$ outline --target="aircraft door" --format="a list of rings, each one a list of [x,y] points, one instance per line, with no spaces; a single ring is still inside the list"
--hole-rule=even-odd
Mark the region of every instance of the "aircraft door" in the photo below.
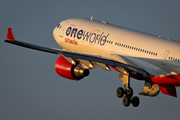
[[[162,59],[162,63],[160,64],[165,65],[166,65],[166,61],[169,53],[168,49],[164,54]]]
[[[96,29],[95,29],[89,37],[89,44],[92,45],[93,45],[99,42],[99,36],[98,38],[99,35],[98,34],[100,31]]]
[[[60,31],[59,36],[63,38],[64,35],[66,31],[67,26],[68,28],[69,22],[64,22],[66,23],[63,23]]]

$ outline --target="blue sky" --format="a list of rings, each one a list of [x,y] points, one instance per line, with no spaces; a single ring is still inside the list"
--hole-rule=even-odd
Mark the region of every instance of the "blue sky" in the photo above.
[[[89,18],[94,15],[94,19],[108,21],[109,23],[129,28],[140,31],[171,38],[176,40],[180,40],[180,23],[179,25],[180,17],[179,15],[180,11],[180,1],[158,0],[145,1],[141,0],[132,1],[134,0],[110,0],[93,0],[89,1],[83,0],[53,0],[49,1],[45,0],[15,0],[1,0],[0,9],[0,27],[0,36],[1,40],[0,47],[0,79],[0,118],[3,120],[7,120],[11,119],[16,120],[22,119],[31,120],[37,120],[62,119],[66,120],[77,119],[96,120],[102,119],[107,120],[111,119],[134,120],[160,120],[179,119],[180,103],[179,105],[180,97],[174,98],[161,93],[156,97],[151,97],[139,96],[142,104],[137,108],[131,107],[125,108],[122,104],[122,99],[117,98],[115,92],[118,87],[123,85],[119,79],[119,74],[115,71],[109,72],[105,71],[100,67],[90,71],[91,72],[89,76],[78,82],[68,80],[57,75],[54,69],[55,60],[60,56],[47,53],[31,50],[17,46],[14,46],[3,42],[6,36],[8,26],[12,28],[16,39],[22,41],[44,46],[56,48],[60,48],[54,39],[52,33],[54,28],[60,21],[71,18]],[[131,79],[131,85],[134,90],[134,95],[137,95],[143,88],[144,82]],[[177,95],[180,96],[180,89],[177,87]]]

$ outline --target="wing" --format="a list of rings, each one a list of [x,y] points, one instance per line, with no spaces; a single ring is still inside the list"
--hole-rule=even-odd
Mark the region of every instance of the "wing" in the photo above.
[[[149,76],[149,74],[142,68],[128,59],[120,55],[112,54],[103,55],[97,54],[89,54],[76,52],[59,49],[44,47],[27,43],[15,40],[12,29],[8,27],[8,31],[7,38],[5,41],[6,42],[24,47],[28,48],[45,52],[61,55],[62,56],[71,63],[74,64],[75,64],[77,59],[79,61],[83,64],[90,69],[99,66],[106,70],[110,71],[109,65],[118,71],[124,73],[121,71],[129,71],[137,73],[142,75]]]

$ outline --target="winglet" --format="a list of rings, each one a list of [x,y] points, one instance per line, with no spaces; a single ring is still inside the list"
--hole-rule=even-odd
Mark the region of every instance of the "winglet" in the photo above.
[[[13,32],[11,28],[8,28],[7,36],[6,40],[15,40],[15,38],[13,34]]]

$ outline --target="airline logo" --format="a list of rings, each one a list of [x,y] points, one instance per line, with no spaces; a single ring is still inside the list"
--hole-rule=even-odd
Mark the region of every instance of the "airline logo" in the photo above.
[[[78,45],[78,42],[74,39],[75,40],[68,39],[70,38],[65,38],[65,42],[75,45]]]
[[[91,32],[85,31],[81,29],[82,30],[78,30],[78,28],[76,28],[68,27],[66,31],[66,36],[68,36],[74,38],[81,39],[87,41],[89,41],[91,43],[98,44],[102,46],[104,46],[109,35],[110,34],[104,35],[104,32],[100,33],[100,34],[93,32],[95,33]]]

